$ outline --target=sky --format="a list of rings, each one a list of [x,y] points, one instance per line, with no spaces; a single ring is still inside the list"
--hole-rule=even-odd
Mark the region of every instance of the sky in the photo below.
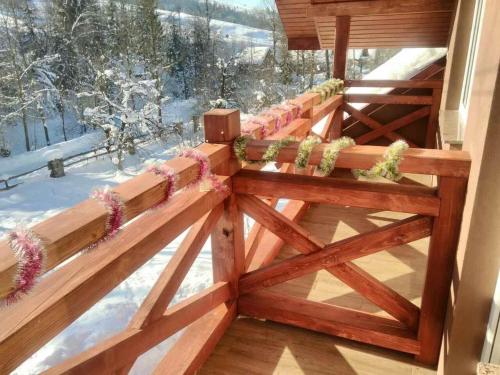
[[[263,7],[263,0],[216,0],[217,2],[222,3],[228,5],[240,6],[248,8],[261,7]]]

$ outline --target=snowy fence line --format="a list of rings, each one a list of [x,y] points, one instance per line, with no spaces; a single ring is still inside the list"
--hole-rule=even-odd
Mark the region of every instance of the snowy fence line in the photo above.
[[[112,146],[108,151],[109,146],[102,146],[92,150],[80,152],[76,154],[71,155],[61,159],[65,162],[70,161],[69,163],[65,163],[63,167],[67,167],[90,160],[95,158],[96,159],[102,156],[110,155],[118,150],[117,148]],[[6,186],[0,189],[1,190],[7,190],[15,187],[21,184],[22,182],[13,185],[9,185],[9,181],[15,180],[16,179],[30,174],[43,169],[48,168],[47,164],[41,166],[19,174],[0,179],[0,183],[2,183]],[[148,142],[148,140],[142,140],[135,145],[139,145]],[[83,158],[79,158],[79,157],[89,154],[94,154]],[[142,139],[147,136],[141,136],[137,139]],[[78,157],[78,160],[69,161]],[[102,150],[107,150],[99,153],[97,152]]]

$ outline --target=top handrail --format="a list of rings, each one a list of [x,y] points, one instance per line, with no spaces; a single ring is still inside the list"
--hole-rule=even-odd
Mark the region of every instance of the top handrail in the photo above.
[[[389,88],[418,88],[441,89],[443,86],[443,80],[347,80],[343,83],[345,87],[366,87]]]

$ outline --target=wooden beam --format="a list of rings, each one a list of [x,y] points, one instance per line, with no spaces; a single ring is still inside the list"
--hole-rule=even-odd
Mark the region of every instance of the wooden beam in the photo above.
[[[224,203],[224,213],[218,222],[211,234],[212,258],[213,277],[214,282],[225,281],[230,282],[231,286],[236,293],[238,289],[237,285],[240,275],[245,271],[245,259],[243,218],[243,214],[237,205],[236,201],[236,197],[233,193]],[[258,199],[254,198],[260,201],[264,205],[268,206]]]
[[[342,132],[344,119],[344,107],[342,104],[342,106],[336,109],[333,115],[333,123],[330,140],[339,138],[342,136]]]
[[[274,260],[285,243],[285,241],[277,236],[273,233],[267,230],[264,233],[255,252],[255,254],[251,260],[247,268],[247,271],[252,271],[269,264]],[[290,200],[282,212],[283,215],[290,220],[296,223],[304,216],[309,206],[307,202],[295,200]]]
[[[334,59],[333,70],[333,77],[340,79],[345,79],[346,66],[347,60],[347,53],[349,41],[350,24],[351,20],[349,16],[336,16],[335,33]]]
[[[336,95],[329,98],[321,104],[313,108],[313,115],[312,119],[313,125],[317,123],[330,113],[343,104],[343,95]]]
[[[431,113],[431,108],[427,106],[421,108],[402,117],[392,121],[389,123],[360,136],[355,139],[356,144],[365,144],[382,136],[388,133],[396,130],[406,126],[418,120],[427,116]]]
[[[411,302],[369,274],[358,266],[351,262],[346,262],[333,267],[326,268],[331,274],[359,293],[364,297],[403,323],[413,331],[417,331],[419,323],[420,309]]]
[[[464,151],[451,151],[427,149],[416,149],[410,148],[404,152],[403,159],[398,167],[402,173],[412,173],[445,176],[464,177],[468,176],[471,162],[469,154]],[[387,147],[362,145],[364,146],[354,146],[341,150],[336,163],[336,167],[341,168],[348,168],[369,169],[378,161],[382,159]],[[273,142],[264,140],[252,140],[248,142],[246,149],[246,157],[250,160],[260,160],[268,147]],[[294,163],[297,153],[299,143],[295,142],[281,149],[276,161],[283,163]],[[315,147],[312,152],[309,161],[309,165],[319,165],[325,148],[328,144],[320,144]]]
[[[95,242],[106,234],[107,211],[100,203],[93,199],[87,199],[81,203],[54,216],[32,227],[33,232],[43,240],[46,252],[44,272],[49,271],[85,247]],[[123,201],[126,220],[130,220],[145,211],[159,204],[165,198],[166,180],[152,173],[145,173],[119,185],[113,189]],[[5,297],[13,288],[13,283],[17,270],[17,260],[6,239],[0,243],[0,298]],[[178,191],[197,178],[199,169],[198,165],[194,160],[183,158],[175,158],[164,163],[173,168],[179,176],[176,186]],[[203,144],[196,148],[207,155],[213,168],[214,167],[225,162],[231,157],[231,146],[208,144]]]
[[[433,101],[432,96],[425,96],[403,95],[370,94],[346,94],[344,96],[346,102],[355,103],[362,103],[385,104],[412,105],[432,105]]]
[[[444,324],[449,295],[449,291],[455,266],[455,261],[467,185],[467,179],[447,177],[438,179],[438,191],[442,202],[439,217],[435,219],[429,247],[427,262],[427,270],[422,298],[422,307],[418,338],[423,344],[421,353],[417,357],[418,361],[431,365],[437,364],[439,358]]]
[[[381,131],[385,127],[380,123],[354,107],[347,103],[344,103],[344,110],[352,116],[352,117],[366,125],[372,129]],[[400,140],[405,138],[404,137],[391,131],[390,132],[384,133],[383,136],[392,141]],[[414,144],[406,140],[411,147],[418,147]]]
[[[317,251],[323,248],[324,244],[309,233],[297,224],[279,212],[267,205],[259,199],[249,195],[237,195],[237,205],[247,214],[270,230],[279,237],[295,248],[302,251],[309,252]]]
[[[223,304],[216,308],[190,325],[163,358],[154,371],[154,375],[164,375],[195,374],[206,361],[236,316],[236,301],[231,303]]]
[[[236,194],[265,195],[275,198],[300,199],[310,202],[377,209],[426,215],[437,216],[439,212],[439,199],[435,194],[435,189],[418,186],[412,186],[382,183],[376,183],[338,178],[323,177],[296,175],[281,173],[253,171],[242,171],[233,177],[233,189]]]
[[[371,87],[394,88],[443,88],[443,80],[430,80],[418,79],[416,80],[346,80],[344,83],[345,87]]]
[[[430,113],[429,120],[427,126],[425,146],[427,148],[436,148],[436,143],[437,135],[439,128],[439,113],[441,101],[442,92],[441,88],[433,90],[431,111]]]
[[[324,303],[310,301],[290,296],[285,296],[265,291],[241,296],[238,302],[238,309],[241,314],[260,319],[265,319],[328,334],[404,352],[415,354],[420,352],[420,346],[414,334],[396,321],[354,310],[339,307]]]
[[[161,317],[172,300],[181,284],[217,222],[223,213],[223,206],[219,205],[196,222],[191,228],[179,247],[170,260],[130,323],[129,328],[141,329],[151,322]]]
[[[429,236],[431,232],[432,220],[427,217],[414,216],[410,218],[385,226],[369,232],[360,234],[328,245],[322,250],[304,255],[298,255],[258,270],[243,275],[240,280],[240,294],[244,294],[272,286],[314,272],[365,256]]]
[[[321,48],[319,40],[317,36],[308,36],[304,37],[288,37],[288,50],[320,50]]]
[[[327,270],[342,281],[355,290],[359,292],[369,300],[390,314],[403,322],[414,331],[418,324],[419,309],[409,301],[371,276],[351,262],[347,262],[333,267],[328,267]],[[238,195],[238,203],[243,202],[243,210],[255,219],[260,221],[264,226],[282,239],[296,249],[305,254],[319,250],[324,247],[324,244],[313,238],[302,228],[268,206],[256,198],[248,196]]]
[[[108,373],[127,364],[130,359],[140,355],[211,311],[232,298],[229,284],[225,282],[220,282],[193,296],[171,307],[158,319],[142,329],[129,329],[110,338],[98,344],[94,347],[48,370],[45,374],[49,375],[60,374],[85,374]]]
[[[218,206],[226,197],[228,193],[190,191],[184,194],[177,195],[166,204],[135,220],[113,238],[99,245],[97,249],[83,254],[41,280],[34,288],[30,295],[6,309],[0,310],[0,319],[2,326],[0,333],[0,373],[10,372],[45,343],[70,324],[97,302],[148,260],[156,253],[209,211]],[[222,182],[227,183],[229,179],[223,177]]]
[[[363,16],[389,14],[408,13],[448,12],[453,10],[454,0],[409,0],[402,2],[399,0],[385,0],[369,1],[359,0],[357,1],[351,1],[332,4],[322,4],[310,5],[307,9],[307,17],[321,17],[344,16]]]

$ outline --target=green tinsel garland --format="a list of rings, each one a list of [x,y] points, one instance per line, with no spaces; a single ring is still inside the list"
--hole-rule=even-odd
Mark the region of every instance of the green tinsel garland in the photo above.
[[[275,161],[279,153],[282,148],[287,146],[296,140],[292,137],[287,137],[279,140],[269,145],[262,157],[260,161],[251,161],[247,160],[246,155],[246,147],[248,143],[252,138],[248,136],[239,136],[235,141],[233,146],[235,154],[240,161],[244,161],[250,163],[267,163]]]
[[[332,141],[329,146],[326,147],[323,153],[322,158],[319,165],[316,169],[324,176],[328,176],[333,170],[335,166],[336,161],[341,150],[347,147],[355,145],[354,139],[347,137],[342,137]]]
[[[342,92],[344,88],[344,83],[342,80],[334,78],[324,82],[322,84],[315,86],[310,90],[308,92],[312,93],[316,93],[320,94],[321,98],[321,104],[327,99]]]
[[[408,144],[402,140],[398,140],[391,144],[384,155],[384,160],[377,162],[375,166],[368,170],[362,170],[356,169],[352,171],[356,177],[361,176],[371,178],[378,176],[384,177],[393,181],[397,181],[401,179],[402,175],[399,171],[399,164],[402,159],[403,152],[409,148]]]
[[[409,147],[407,143],[402,140],[398,140],[390,145],[384,155],[384,159],[376,163],[373,167],[368,170],[353,169],[353,174],[357,177],[364,176],[362,177],[373,178],[378,176],[386,178],[393,181],[397,181],[403,177],[399,170],[399,164],[402,159],[402,155]],[[233,146],[235,154],[240,161],[244,161],[250,163],[267,163],[275,161],[281,149],[289,145],[294,142],[294,137],[289,137],[278,140],[269,145],[262,157],[260,161],[249,161],[246,156],[246,148],[248,143],[252,138],[248,136],[240,136],[235,141]],[[325,148],[319,165],[317,169],[324,176],[329,175],[335,167],[335,163],[341,150],[347,147],[355,145],[355,141],[348,137],[342,137],[333,141]],[[304,169],[308,164],[310,156],[315,146],[321,143],[321,139],[316,136],[308,136],[299,145],[295,165],[299,169]]]
[[[308,136],[300,143],[298,149],[297,156],[295,160],[295,164],[296,168],[301,169],[305,169],[309,161],[310,156],[314,147],[321,143],[321,139],[316,136]]]

